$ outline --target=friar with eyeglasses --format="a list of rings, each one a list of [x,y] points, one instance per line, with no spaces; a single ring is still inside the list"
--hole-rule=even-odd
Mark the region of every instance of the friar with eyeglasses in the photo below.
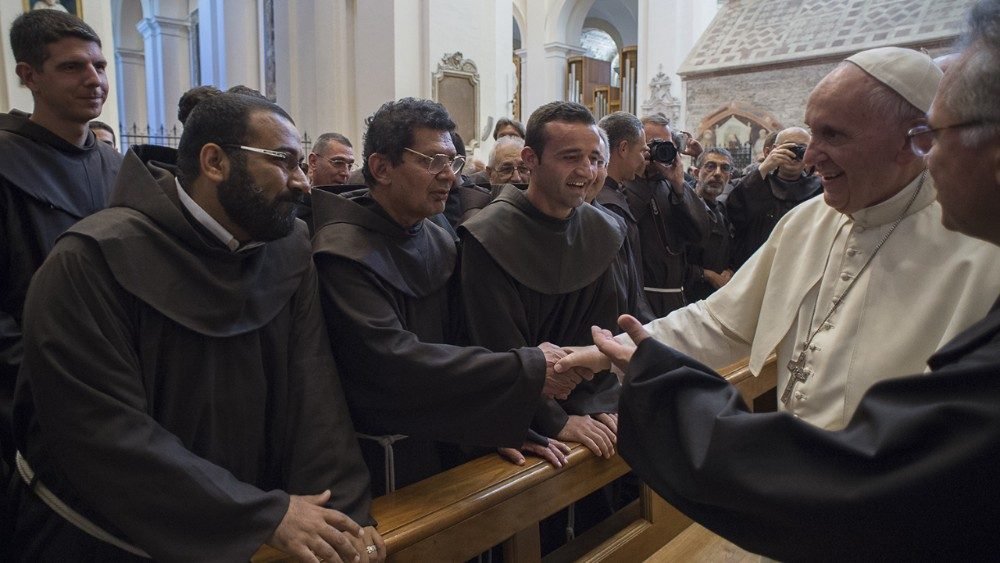
[[[810,132],[800,127],[789,127],[776,134],[774,145],[762,162],[750,172],[736,181],[724,202],[734,229],[733,269],[738,269],[766,241],[771,232],[784,215],[801,203],[822,193],[822,180],[804,163],[805,150],[811,139]]]
[[[177,168],[142,161],[134,153],[126,157],[108,208],[74,225],[60,239],[34,278],[26,302],[24,358],[14,408],[17,482],[14,544],[7,560],[87,560],[246,561],[265,543],[302,560],[383,560],[386,552],[369,513],[369,484],[326,335],[306,226],[295,218],[295,207],[309,188],[302,169],[301,139],[288,113],[263,98],[225,93],[201,101],[190,114],[179,144]]]
[[[705,206],[710,220],[709,234],[698,244],[689,245],[686,249],[687,273],[685,282],[686,294],[692,302],[704,299],[729,282],[732,276],[733,229],[726,206],[719,198],[728,184],[733,168],[732,156],[725,148],[711,147],[702,152],[697,159],[695,174],[696,178],[695,191]]]
[[[334,353],[343,376],[346,393],[376,492],[390,491],[429,476],[464,460],[471,447],[501,447],[500,453],[516,463],[524,463],[523,451],[542,456],[558,467],[564,463],[568,447],[529,433],[530,419],[546,397],[566,396],[581,378],[574,374],[555,375],[550,366],[566,354],[556,346],[538,341],[505,348],[494,353],[482,347],[469,347],[456,290],[457,247],[453,236],[430,218],[442,214],[451,189],[464,164],[450,136],[455,124],[441,104],[429,100],[406,98],[385,103],[368,119],[363,148],[363,169],[369,190],[344,196],[320,191],[313,192],[314,254]]]
[[[864,392],[879,380],[924,371],[926,357],[986,313],[1000,290],[1000,251],[995,246],[948,231],[941,224],[941,206],[935,202],[936,190],[918,146],[906,134],[924,122],[942,73],[926,54],[896,46],[863,51],[847,58],[818,83],[808,99],[805,120],[813,135],[804,155],[805,166],[815,167],[822,179],[824,197],[804,201],[779,222],[765,244],[714,295],[646,325],[657,339],[717,369],[748,357],[751,371],[758,374],[771,353],[777,353],[777,408],[824,429],[842,429],[851,418]],[[565,359],[563,365],[587,365],[598,370],[608,364],[591,350]],[[588,356],[599,361],[588,365]]]

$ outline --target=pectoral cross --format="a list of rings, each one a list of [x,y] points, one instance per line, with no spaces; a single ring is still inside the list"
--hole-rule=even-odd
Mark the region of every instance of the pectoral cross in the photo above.
[[[788,404],[795,384],[800,382],[804,383],[807,379],[809,375],[804,367],[805,363],[805,350],[794,360],[790,361],[787,365],[790,377],[780,398],[781,402],[786,405]]]

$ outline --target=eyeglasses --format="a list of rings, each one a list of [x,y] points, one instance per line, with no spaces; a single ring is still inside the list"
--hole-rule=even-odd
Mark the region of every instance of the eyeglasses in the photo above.
[[[235,148],[268,156],[281,161],[284,168],[289,171],[293,171],[302,167],[304,158],[295,153],[265,149],[247,146],[226,144],[227,145],[220,145],[224,148]]]
[[[718,169],[724,173],[728,173],[732,171],[733,167],[730,163],[718,163],[713,161],[709,161],[702,164],[701,168],[709,172],[714,172]]]
[[[522,176],[528,175],[532,172],[527,166],[523,165],[514,166],[514,165],[509,163],[499,166],[496,170],[498,174],[505,176],[511,176],[515,170]]]
[[[342,170],[351,171],[356,170],[355,160],[350,160],[339,157],[326,158],[319,155],[316,155],[320,158],[322,158],[328,162],[333,168]]]
[[[928,124],[920,125],[912,128],[907,132],[907,136],[910,140],[910,146],[913,153],[918,156],[926,156],[930,151],[933,145],[938,132],[949,129],[955,129],[984,126],[1000,123],[996,120],[984,120],[980,119],[939,127],[932,127]]]
[[[464,166],[466,159],[462,156],[456,156],[453,158],[443,154],[436,154],[432,156],[426,155],[417,151],[404,147],[404,150],[422,157],[429,160],[427,168],[428,172],[435,175],[441,172],[446,166],[450,168],[454,174],[458,174]]]

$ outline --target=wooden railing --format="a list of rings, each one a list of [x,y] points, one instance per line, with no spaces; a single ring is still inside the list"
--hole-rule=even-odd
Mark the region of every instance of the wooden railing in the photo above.
[[[537,458],[531,458],[522,466],[515,466],[494,455],[482,457],[374,500],[372,509],[392,562],[465,561],[501,543],[505,562],[532,562],[541,560],[538,522],[627,473],[629,468],[619,455],[606,460],[595,456],[578,444],[571,451],[567,466],[558,469]],[[640,498],[605,521],[547,556],[545,561],[642,561],[687,528],[691,521],[643,485]],[[719,371],[739,389],[746,402],[752,407],[756,400],[773,394],[776,374],[773,356],[759,377],[752,377],[744,362]],[[264,546],[252,560],[257,563],[285,561],[283,554]]]

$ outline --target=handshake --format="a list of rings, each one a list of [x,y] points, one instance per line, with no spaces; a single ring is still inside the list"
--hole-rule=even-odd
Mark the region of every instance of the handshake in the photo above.
[[[538,345],[546,360],[546,373],[542,393],[547,398],[565,399],[578,384],[585,380],[591,380],[596,372],[612,369],[621,380],[637,344],[650,336],[638,320],[630,315],[622,315],[618,320],[620,326],[632,339],[632,343],[622,343],[614,339],[610,331],[596,326],[591,327],[594,346],[562,347],[546,342]]]

